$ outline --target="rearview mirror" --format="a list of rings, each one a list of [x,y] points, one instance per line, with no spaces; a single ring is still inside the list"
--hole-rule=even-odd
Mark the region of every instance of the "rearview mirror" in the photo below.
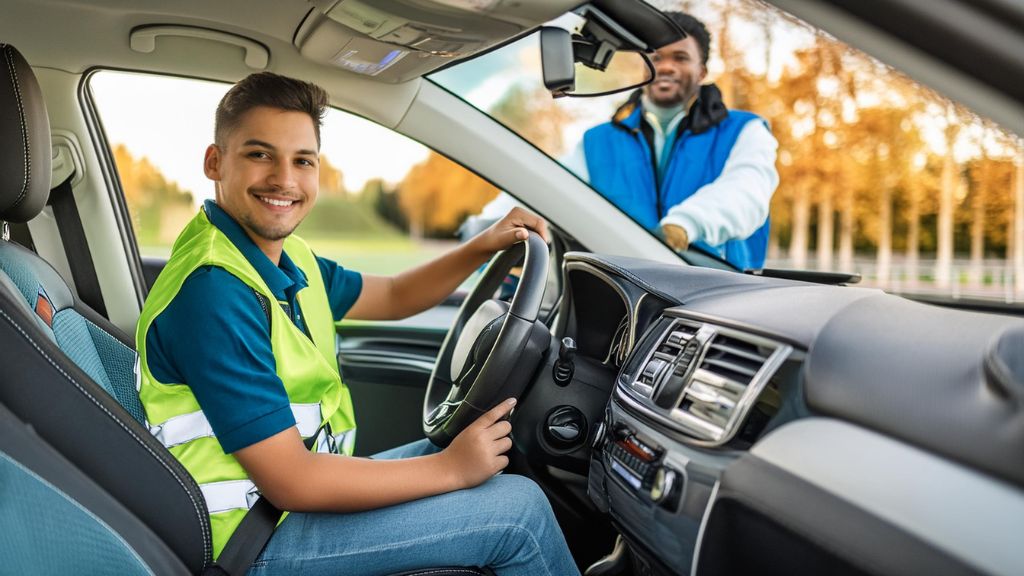
[[[544,86],[556,97],[565,95],[575,90],[575,78],[574,57],[570,32],[561,28],[546,26],[540,29],[540,39],[542,70]]]

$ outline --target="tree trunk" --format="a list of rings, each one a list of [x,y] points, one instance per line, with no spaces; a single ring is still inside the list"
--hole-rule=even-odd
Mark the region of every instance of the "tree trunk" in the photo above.
[[[796,184],[796,192],[794,200],[792,216],[792,232],[789,251],[789,256],[794,269],[803,269],[807,266],[810,214],[810,196],[807,183],[803,182]]]
[[[1024,297],[1024,146],[1018,146],[1015,175],[1014,200],[1014,230],[1013,243],[1015,291],[1015,298],[1019,300]]]
[[[957,170],[953,149],[958,128],[951,118],[950,123],[946,130],[946,151],[943,161],[940,186],[940,202],[937,226],[937,252],[935,276],[935,285],[940,288],[948,288],[952,281],[954,194],[958,183]]]
[[[989,178],[990,162],[983,142],[981,149],[980,166],[978,177],[974,179],[975,183],[975,188],[972,195],[971,210],[971,235],[969,277],[969,283],[974,288],[981,288],[984,283],[984,275],[983,264],[985,248],[985,200]]]
[[[839,241],[839,255],[838,270],[844,272],[853,272],[853,241],[855,221],[854,208],[854,191],[848,180],[844,179],[844,189],[841,195]]]
[[[715,81],[722,95],[723,102],[730,107],[735,106],[735,98],[734,82],[731,74],[734,69],[732,65],[734,60],[729,32],[729,26],[733,9],[731,2],[726,1],[721,12],[721,25],[717,39],[719,54],[726,71]]]
[[[817,251],[817,270],[832,271],[834,235],[834,217],[833,200],[830,186],[821,188],[822,196],[818,205],[818,228]]]
[[[769,240],[767,250],[767,260],[772,261],[776,261],[780,259],[781,254],[781,250],[779,237],[779,233],[776,226],[772,226],[770,230]]]
[[[905,283],[912,287],[917,285],[919,277],[919,255],[920,233],[920,197],[917,189],[911,188],[910,193],[910,200],[908,208],[908,227],[906,257],[906,276]]]
[[[876,261],[877,269],[877,282],[883,288],[887,287],[890,281],[890,273],[892,257],[892,187],[884,182],[879,207],[879,236]]]

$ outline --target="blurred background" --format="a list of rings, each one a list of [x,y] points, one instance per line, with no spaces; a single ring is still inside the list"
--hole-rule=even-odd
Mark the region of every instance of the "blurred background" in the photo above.
[[[708,81],[718,84],[729,107],[751,110],[767,118],[779,143],[778,168],[781,182],[772,200],[768,267],[842,271],[862,274],[864,284],[897,292],[1013,303],[1024,302],[1024,146],[1019,138],[866,55],[760,1],[748,0],[651,2],[660,8],[688,11],[704,21],[713,36]],[[396,133],[345,112],[332,110],[324,126],[318,206],[298,230],[319,253],[353,269],[373,273],[393,273],[430,258],[457,242],[456,233],[466,218],[479,213],[500,191],[459,165]],[[214,189],[202,174],[202,153],[213,137],[213,111],[228,85],[102,70],[90,77],[90,86],[113,150],[142,254],[167,256],[176,235]],[[608,119],[629,93],[599,98],[553,99],[541,84],[537,39],[530,37],[436,74],[430,78],[496,118],[557,160],[575,148],[585,130]]]

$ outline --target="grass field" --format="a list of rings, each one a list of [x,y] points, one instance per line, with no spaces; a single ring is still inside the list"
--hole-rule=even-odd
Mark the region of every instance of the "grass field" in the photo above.
[[[448,241],[427,240],[419,242],[400,236],[389,236],[384,238],[368,238],[356,239],[307,237],[306,239],[316,254],[336,261],[345,268],[369,274],[394,274],[434,258],[457,244],[456,240]],[[140,246],[142,256],[166,258],[170,255],[170,246]]]
[[[340,239],[306,238],[316,254],[336,261],[346,268],[369,274],[394,274],[427,261],[441,254],[457,244],[457,241],[429,241],[415,242],[410,239],[401,237],[382,239]]]

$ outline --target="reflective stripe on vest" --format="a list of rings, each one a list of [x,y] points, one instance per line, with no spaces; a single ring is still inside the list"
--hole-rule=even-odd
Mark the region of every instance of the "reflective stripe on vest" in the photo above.
[[[317,442],[317,452],[326,452],[342,454],[351,454],[354,447],[356,429],[355,428],[332,435],[329,435],[326,430],[321,431],[320,437]]]
[[[201,410],[176,416],[169,419],[159,425],[150,427],[150,431],[165,447],[170,448],[201,438],[215,436],[211,426],[205,415]],[[320,402],[307,404],[291,404],[291,408],[300,436],[307,438],[316,433],[322,421]]]
[[[209,514],[215,514],[240,509],[249,509],[254,505],[260,494],[254,483],[249,480],[237,480],[210,483],[199,485],[206,501]],[[326,429],[321,429],[316,444],[318,453],[350,453],[352,449],[348,445],[355,442],[355,429],[345,431],[331,436]],[[316,424],[311,433],[316,431]]]
[[[200,488],[206,501],[209,513],[214,514],[239,509],[249,509],[260,496],[255,484],[249,480],[235,480],[202,484]]]

